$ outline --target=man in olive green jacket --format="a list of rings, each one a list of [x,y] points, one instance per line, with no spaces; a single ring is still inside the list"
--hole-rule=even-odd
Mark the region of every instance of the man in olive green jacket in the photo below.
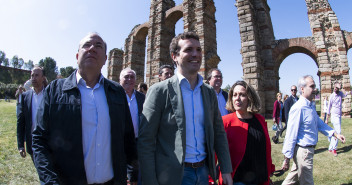
[[[143,185],[162,185],[207,184],[209,173],[214,179],[215,175],[215,152],[216,152],[221,168],[220,168],[226,179],[224,182],[232,185],[232,179],[230,174],[232,171],[231,162],[227,140],[223,125],[222,119],[218,107],[215,92],[211,86],[203,83],[203,79],[198,73],[202,59],[202,52],[198,36],[190,31],[179,35],[173,39],[170,45],[170,50],[171,56],[177,66],[177,73],[171,78],[153,85],[148,92],[144,105],[139,130],[138,149],[138,153]]]

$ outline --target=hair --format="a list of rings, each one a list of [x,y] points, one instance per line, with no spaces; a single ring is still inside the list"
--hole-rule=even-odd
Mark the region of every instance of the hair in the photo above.
[[[298,84],[297,83],[299,93],[302,94],[301,88],[304,88],[305,87],[307,83],[306,80],[307,78],[311,78],[313,80],[315,79],[310,75],[306,75],[304,76],[303,76],[299,79]]]
[[[231,88],[229,92],[227,104],[226,102],[226,109],[231,112],[235,112],[236,111],[233,105],[233,101],[232,100],[234,88],[238,85],[239,85],[245,88],[248,99],[248,104],[247,111],[251,113],[258,113],[260,110],[261,106],[261,102],[260,98],[257,93],[253,88],[252,86],[248,84],[244,81],[237,81]]]
[[[140,84],[139,82],[138,88],[143,89],[146,91],[148,90],[147,84],[143,82],[141,82]]]
[[[178,45],[180,39],[184,40],[187,39],[194,39],[198,41],[199,41],[199,37],[196,33],[192,32],[183,32],[185,33],[181,33],[172,39],[172,40],[169,47],[170,53],[171,58],[172,56],[172,54],[177,55],[178,55],[180,50],[179,43]]]
[[[42,71],[42,75],[45,76],[46,76],[45,73],[45,72],[44,68],[38,65],[34,65],[33,69],[31,70],[33,71],[37,69],[41,70]]]
[[[284,96],[284,102],[289,96],[287,94]]]
[[[210,69],[207,75],[207,81],[206,81],[208,84],[212,76],[212,72],[214,71],[218,71],[221,75],[222,76],[223,76],[221,70],[217,68],[214,68]]]
[[[105,54],[107,51],[107,45],[104,39],[103,40],[99,33],[95,32],[90,32],[85,36],[83,37],[79,43],[78,51],[81,47],[81,44],[83,43],[81,43],[83,39],[89,36],[93,36],[94,35],[100,37],[104,44],[105,50]]]
[[[291,90],[293,86],[294,87],[297,89],[297,86],[296,85],[292,85],[291,88]]]
[[[122,79],[124,74],[130,71],[133,72],[134,76],[136,77],[134,78],[137,78],[136,73],[135,71],[130,68],[127,68],[123,69],[120,73],[120,77],[118,78]]]
[[[280,94],[282,97],[282,92],[281,94],[280,92],[276,94],[276,99]]]
[[[159,69],[159,75],[162,75],[164,67],[165,68],[167,68],[173,71],[175,69],[170,65],[162,65]]]

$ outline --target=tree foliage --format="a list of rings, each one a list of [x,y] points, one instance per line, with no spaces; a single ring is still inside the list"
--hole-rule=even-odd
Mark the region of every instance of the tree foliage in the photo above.
[[[73,73],[76,69],[71,66],[66,66],[68,67],[60,68],[60,73],[62,77],[66,78]]]
[[[232,87],[228,84],[223,90],[227,92],[229,92],[229,91],[231,88]]]
[[[5,52],[4,52],[0,50],[0,67],[5,60],[6,58],[6,56]]]
[[[49,82],[52,82],[50,81],[55,80],[58,74],[58,70],[56,65],[56,61],[53,58],[49,57],[44,58],[46,59],[41,59],[39,62],[39,66],[43,67],[43,68],[45,72],[45,74]]]
[[[34,64],[32,60],[27,61],[29,62],[24,63],[24,68],[30,70],[31,72],[32,68],[33,70]]]
[[[5,58],[3,62],[3,66],[9,67],[9,59],[7,58]]]
[[[11,60],[11,65],[15,68],[20,68],[18,67],[19,65],[19,59],[17,55],[13,56],[13,58]]]

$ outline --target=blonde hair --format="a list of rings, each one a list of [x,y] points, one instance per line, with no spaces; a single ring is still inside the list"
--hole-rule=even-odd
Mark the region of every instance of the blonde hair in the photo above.
[[[280,94],[282,97],[282,92],[281,94],[280,92],[276,94],[276,96],[277,98]]]
[[[238,85],[239,85],[245,88],[248,99],[248,104],[247,111],[251,113],[258,113],[260,110],[261,106],[261,102],[260,98],[257,93],[253,88],[253,87],[248,84],[244,81],[237,81],[231,88],[229,92],[228,100],[226,104],[226,109],[231,112],[235,112],[236,111],[233,105],[233,101],[232,100],[234,88]]]

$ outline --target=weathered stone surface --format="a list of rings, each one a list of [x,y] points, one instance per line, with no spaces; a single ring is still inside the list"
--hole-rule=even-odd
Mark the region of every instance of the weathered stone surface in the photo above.
[[[341,29],[336,15],[327,0],[305,0],[307,7],[310,26],[312,33],[312,37],[305,37],[275,40],[270,13],[270,8],[265,0],[237,0],[236,4],[242,50],[240,51],[242,55],[243,79],[253,86],[260,95],[262,103],[261,113],[267,117],[271,117],[272,109],[276,94],[279,90],[279,68],[284,59],[293,53],[303,53],[311,57],[317,65],[320,77],[321,91],[322,96],[329,96],[332,91],[334,80],[342,83],[344,89],[350,89],[349,69],[347,58],[347,50],[352,47],[352,33]],[[175,24],[182,17],[184,22],[184,31],[195,31],[200,37],[200,41],[203,52],[200,74],[204,77],[209,69],[217,66],[220,60],[217,54],[215,9],[214,0],[184,0],[181,5],[175,6],[174,0],[151,0],[149,21],[143,24],[135,26],[126,40],[124,53],[111,50],[109,57],[108,77],[117,81],[121,68],[130,67],[137,71],[137,82],[147,81],[148,86],[158,82],[158,68],[164,64],[173,64],[168,49],[171,40],[175,35]],[[344,98],[343,107],[343,115],[349,115],[351,104],[351,96]],[[144,70],[146,64],[146,79],[144,79]],[[145,65],[145,55],[148,60]],[[147,46],[147,53],[144,52]]]

